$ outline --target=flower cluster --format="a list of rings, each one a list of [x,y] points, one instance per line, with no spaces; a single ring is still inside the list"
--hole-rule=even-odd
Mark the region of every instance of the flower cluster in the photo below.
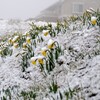
[[[40,54],[40,55],[32,57],[31,59],[31,63],[34,65],[39,65],[42,72],[43,71],[46,73],[52,71],[55,67],[55,63],[58,58],[61,54],[61,52],[62,52],[60,47],[59,46],[58,42],[55,41],[51,39],[50,38],[47,44],[47,46],[46,46],[42,48],[41,47]]]

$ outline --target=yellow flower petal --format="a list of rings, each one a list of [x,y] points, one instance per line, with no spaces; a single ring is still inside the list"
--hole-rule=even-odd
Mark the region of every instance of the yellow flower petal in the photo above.
[[[45,50],[40,52],[42,53],[41,54],[44,56],[48,55],[47,54]]]
[[[36,65],[36,61],[32,61],[30,62],[34,65]]]
[[[7,41],[11,44],[13,43],[11,38]]]
[[[48,32],[46,32],[45,31],[44,36],[47,36],[48,34]]]
[[[43,59],[39,58],[38,57],[38,61],[40,64],[44,64],[44,63]]]
[[[44,37],[45,35],[46,37],[49,33],[49,30],[43,30]]]
[[[27,48],[27,43],[23,43],[23,48]]]
[[[48,42],[48,45],[47,45],[49,49],[52,49],[54,46],[54,42],[51,38]]]
[[[36,57],[32,57],[31,59],[31,63],[34,65],[36,65],[36,62],[37,58]]]
[[[31,42],[31,41],[30,37],[28,37],[27,36],[26,41],[29,45]]]
[[[90,22],[94,25],[96,24],[96,20]]]
[[[91,22],[94,26],[97,22],[97,18],[93,16],[91,18]]]
[[[50,49],[54,48],[54,43],[50,45],[48,45],[49,50]]]

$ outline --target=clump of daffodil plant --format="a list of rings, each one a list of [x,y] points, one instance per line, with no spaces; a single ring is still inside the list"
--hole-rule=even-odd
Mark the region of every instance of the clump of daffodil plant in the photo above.
[[[53,37],[57,36],[56,35],[55,29],[52,27],[52,24],[48,23],[48,25],[43,28],[46,29],[44,28],[48,29],[45,31],[48,31],[50,36]]]
[[[48,98],[50,94],[51,95],[53,96],[50,96],[50,99],[57,100],[70,100],[74,99],[78,97],[79,99],[79,95],[75,94],[81,91],[80,90],[76,88],[72,89],[71,89],[69,85],[67,88],[65,87],[63,92],[62,90],[61,92],[60,87],[57,83],[57,81],[53,80],[50,82],[48,89],[49,87],[49,91]],[[51,94],[52,92],[53,94],[54,95]]]
[[[12,54],[12,49],[11,49],[7,46],[4,47],[4,46],[0,48],[0,56],[4,58],[5,57],[9,55],[11,56]]]
[[[41,71],[44,71],[44,69],[45,57],[43,56],[38,56],[37,59],[40,66]]]
[[[40,27],[36,25],[33,23],[29,25],[31,26],[31,28],[29,32],[31,37],[33,40],[37,38],[37,39],[39,42],[43,41],[43,38],[39,36],[39,32],[40,34],[43,30],[43,26]]]
[[[27,48],[26,49],[28,53],[28,57],[29,59],[34,56],[34,51],[32,45],[27,44]]]
[[[38,93],[34,90],[31,90],[27,92],[26,91],[22,91],[21,94],[21,98],[22,96],[23,100],[36,100],[37,94]]]
[[[61,54],[62,52],[60,47],[58,43],[58,42],[55,41],[51,39],[48,41],[47,47],[45,47],[41,48],[40,52],[42,56],[37,57],[37,58],[35,56],[35,61],[33,58],[33,64],[36,64],[37,59],[38,61],[38,63],[39,63],[41,67],[40,67],[43,72],[44,69],[45,73],[49,73],[51,71],[55,68],[55,63],[58,58]]]
[[[12,40],[13,43],[17,42],[19,38],[19,36],[15,36]]]
[[[53,70],[55,67],[55,63],[60,55],[62,55],[62,51],[60,46],[59,46],[58,42],[51,39],[48,41],[47,47],[48,47],[47,53],[48,63],[50,64],[47,65],[48,67],[49,72]]]
[[[30,36],[30,33],[28,32],[26,32],[22,35],[27,37]]]
[[[84,15],[80,16],[81,22],[82,20],[83,25],[87,25],[91,23],[89,22],[91,18],[90,12],[91,11],[87,10],[82,14]]]
[[[39,34],[38,30],[34,30],[32,29],[29,31],[32,41],[31,41],[33,45],[36,47],[36,43],[38,43],[39,42],[40,43],[40,42],[43,42],[43,38]],[[37,41],[37,42],[36,42]]]
[[[21,57],[21,62],[22,72],[25,72],[27,70],[25,69],[29,67],[29,61],[27,60],[29,60],[28,56],[28,52],[27,51],[23,51],[23,52],[18,54],[17,56],[16,54],[16,57],[20,55]]]
[[[50,49],[52,53],[55,53],[55,59],[57,60],[60,54],[62,54],[61,47],[60,47],[58,42],[51,39],[49,40],[47,45],[48,49]]]
[[[54,79],[52,83],[51,83],[49,87],[49,91],[55,93],[53,94],[57,93],[59,87],[58,86],[56,81],[55,83]]]
[[[40,55],[35,57],[31,55],[30,57],[31,61],[32,64],[38,66],[39,64],[41,71],[44,71],[46,73],[52,71],[55,67],[55,63],[58,58],[61,54],[61,49],[58,43],[59,42],[53,41],[55,40],[50,39],[48,42],[47,46],[43,47],[40,51]],[[27,47],[25,43],[23,43],[23,47],[27,49],[28,49],[28,53],[32,51],[33,51],[33,47],[32,46],[36,44],[40,38],[39,33],[43,32],[42,33],[45,35],[43,36],[48,36],[46,35],[50,34],[50,29],[52,29],[51,24],[49,29],[48,30],[47,26],[45,26],[40,29],[35,25],[33,23],[32,27],[33,28],[29,31],[30,35],[31,36],[26,37],[26,43],[28,44]],[[31,41],[31,42],[30,44],[30,39]],[[31,39],[30,38],[28,37],[31,37]]]
[[[45,73],[45,64],[46,60],[44,56],[38,55],[40,56],[33,57],[31,58],[31,62],[33,65],[37,65],[38,64],[41,71],[43,72],[44,71]]]
[[[38,62],[38,63],[43,65],[44,63],[43,59],[44,61],[44,56],[40,56],[40,55],[36,57],[32,57],[31,59],[31,63],[35,65],[36,65],[37,60]]]
[[[61,24],[58,20],[57,23],[55,30],[56,28],[57,34],[61,31]]]
[[[57,31],[56,33],[55,28],[54,30],[53,28],[49,30],[49,33],[51,37],[55,37],[57,35]]]
[[[67,20],[64,20],[61,27],[62,33],[66,33],[66,30],[70,29],[69,28],[69,24]]]
[[[9,37],[8,42],[11,47],[13,45],[15,48],[20,47],[20,49],[25,41],[25,38],[20,34],[15,36],[14,34],[14,38],[10,38]],[[17,44],[18,44],[18,45],[17,46]]]
[[[99,32],[100,30],[100,12],[98,8],[97,11],[91,8],[87,11],[90,13],[91,19],[90,18],[91,22],[91,23],[94,27],[95,25],[99,26]]]
[[[55,65],[54,61],[54,57],[51,51],[51,49],[50,51],[47,47],[43,47],[40,52],[42,56],[43,55],[45,58],[45,63],[44,67],[46,71],[44,72],[47,73],[48,73],[54,69]]]

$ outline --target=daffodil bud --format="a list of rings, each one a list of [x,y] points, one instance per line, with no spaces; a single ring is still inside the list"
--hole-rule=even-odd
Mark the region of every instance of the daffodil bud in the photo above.
[[[91,18],[91,22],[94,26],[96,24],[97,20],[97,18],[93,16]]]

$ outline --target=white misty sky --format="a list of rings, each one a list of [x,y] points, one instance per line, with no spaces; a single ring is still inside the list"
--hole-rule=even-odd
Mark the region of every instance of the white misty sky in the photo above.
[[[16,18],[25,19],[32,17],[32,18],[38,15],[40,12],[41,11],[46,8],[53,4],[54,3],[60,0],[0,0],[0,18],[7,19],[13,18],[16,19]]]

